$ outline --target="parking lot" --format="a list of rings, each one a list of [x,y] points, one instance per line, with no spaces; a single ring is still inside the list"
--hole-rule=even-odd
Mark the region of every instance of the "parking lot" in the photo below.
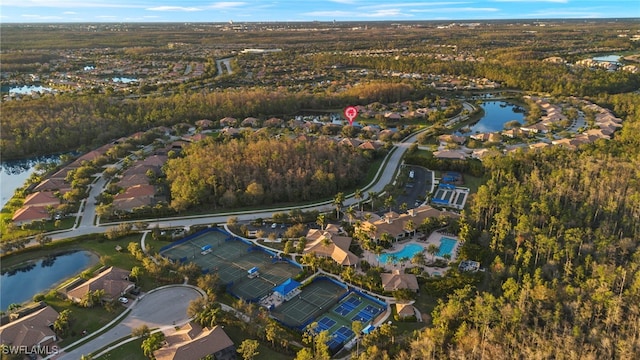
[[[432,176],[431,171],[425,168],[416,166],[407,166],[408,171],[413,173],[413,178],[409,178],[404,190],[403,194],[397,197],[395,206],[394,207],[394,211],[401,212],[400,208],[401,204],[406,203],[408,208],[414,208],[419,206],[422,204],[427,193],[431,188],[431,182]]]

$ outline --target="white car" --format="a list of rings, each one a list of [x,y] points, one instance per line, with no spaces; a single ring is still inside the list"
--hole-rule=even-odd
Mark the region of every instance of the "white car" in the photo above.
[[[121,297],[117,300],[120,302],[124,304],[128,303],[129,299],[128,301],[128,298],[124,297]]]
[[[277,228],[277,224],[275,222],[273,223],[272,223],[271,227],[272,229],[276,229]]]

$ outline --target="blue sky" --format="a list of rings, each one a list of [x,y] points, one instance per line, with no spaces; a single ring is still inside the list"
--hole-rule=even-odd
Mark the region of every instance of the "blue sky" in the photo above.
[[[445,20],[531,19],[564,18],[619,18],[640,17],[640,0],[406,0],[255,0],[233,1],[184,0],[0,0],[0,23],[55,22],[226,22],[232,20],[237,22],[284,21],[328,21]]]

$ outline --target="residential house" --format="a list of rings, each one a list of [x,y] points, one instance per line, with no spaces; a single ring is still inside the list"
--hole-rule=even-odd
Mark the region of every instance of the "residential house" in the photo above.
[[[395,305],[397,314],[399,319],[404,319],[417,316],[414,308],[411,304],[401,303],[396,303]]]
[[[359,149],[366,150],[375,150],[373,151],[380,149],[383,145],[377,142],[370,141],[366,141],[364,142],[358,146]]]
[[[127,211],[131,211],[136,207],[153,205],[155,200],[155,189],[154,185],[145,184],[141,185],[137,185],[126,188],[124,192],[114,196],[113,203],[114,210]]]
[[[220,127],[228,127],[228,126],[232,127],[236,125],[238,120],[232,117],[225,117],[219,121],[220,125]]]
[[[361,142],[359,140],[351,138],[345,138],[340,141],[339,142],[340,145],[343,145],[356,148],[357,146],[358,148],[361,144]]]
[[[391,273],[380,273],[382,284],[383,290],[391,292],[392,291],[406,289],[410,290],[414,292],[418,292],[419,288],[416,276],[412,274],[408,274],[402,273],[398,269],[394,269]]]
[[[490,149],[482,148],[480,149],[474,149],[472,153],[471,157],[475,159],[481,159],[490,153],[491,153],[491,150]]]
[[[529,148],[535,150],[542,149],[549,146],[549,144],[544,142],[539,142],[537,143],[531,144],[530,143]]]
[[[246,127],[257,127],[259,124],[259,119],[252,117],[247,117],[241,122],[241,126]]]
[[[349,250],[352,240],[350,237],[343,236],[339,235],[339,231],[337,227],[328,226],[326,230],[310,229],[306,236],[307,242],[303,254],[312,253],[324,257],[333,259],[337,263],[344,266],[355,266],[359,262],[359,258]]]
[[[33,222],[51,220],[51,215],[48,210],[47,206],[25,206],[17,210],[12,217],[12,221],[15,225],[20,226],[33,223]]]
[[[264,128],[265,127],[272,127],[270,128],[280,127],[284,124],[284,120],[283,120],[279,118],[273,117],[268,119],[263,123]]]
[[[9,345],[13,347],[25,347],[30,350],[34,348],[49,346],[53,346],[58,339],[53,329],[53,324],[59,315],[51,306],[46,306],[42,308],[0,327],[0,342],[4,345]]]
[[[202,129],[212,128],[210,127],[212,127],[214,123],[212,120],[206,119],[200,119],[202,120],[197,120],[195,123],[196,126]]]
[[[466,156],[464,152],[453,150],[440,150],[438,151],[432,152],[434,156],[439,159],[448,159],[461,160],[465,160]]]
[[[139,185],[149,185],[150,181],[149,177],[145,174],[135,173],[137,174],[132,174],[127,176],[123,176],[117,183],[118,186],[122,188],[127,188]]]
[[[64,178],[48,178],[39,183],[34,189],[34,191],[58,191],[63,194],[71,190],[71,185],[64,180]]]
[[[460,145],[464,144],[466,142],[467,138],[463,136],[454,135],[448,134],[443,134],[445,135],[441,135],[438,137],[439,141],[447,143],[456,143]]]
[[[97,290],[104,290],[105,294],[104,295],[103,300],[108,301],[112,301],[124,295],[135,287],[135,284],[129,280],[130,271],[114,267],[109,267],[87,281],[71,285],[73,287],[66,289],[65,295],[71,300],[75,302],[80,302],[89,292],[93,292]]]
[[[174,333],[165,337],[166,346],[154,351],[153,355],[158,360],[185,360],[202,359],[211,355],[213,359],[220,360],[232,360],[237,358],[237,352],[232,340],[230,339],[221,326],[215,326],[210,329],[204,328],[194,322],[190,322]]]
[[[55,208],[61,204],[61,202],[59,198],[55,196],[53,192],[47,191],[38,191],[40,192],[35,192],[28,195],[23,202],[23,206],[46,206],[44,207],[50,206]]]

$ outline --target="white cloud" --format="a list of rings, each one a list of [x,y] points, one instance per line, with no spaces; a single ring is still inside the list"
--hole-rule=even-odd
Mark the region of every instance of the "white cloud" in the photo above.
[[[426,9],[414,10],[410,10],[410,12],[415,13],[432,13],[453,12],[496,12],[501,10],[497,8],[487,8],[465,7],[461,7],[459,8],[446,8]]]
[[[64,11],[63,14],[68,15],[73,15],[77,14],[77,12],[71,11]]]
[[[468,4],[472,2],[407,2],[405,3],[392,3],[373,5],[361,6],[357,9],[385,9],[389,8],[396,9],[394,8],[413,7],[427,7],[442,6],[455,5]]]
[[[24,18],[28,19],[37,20],[59,20],[63,18],[59,16],[33,14],[22,14],[21,16]]]
[[[68,0],[23,0],[19,1],[12,1],[8,4],[3,2],[3,6],[20,7],[56,8],[141,8],[144,6],[136,5],[131,5],[120,0],[107,1],[101,0],[96,1],[92,0],[90,1]]]
[[[212,9],[227,9],[236,8],[248,4],[245,2],[218,2],[214,3],[210,4],[212,5],[207,6],[207,8]]]
[[[182,11],[187,12],[202,11],[202,9],[195,7],[191,7],[171,6],[156,6],[158,7],[153,7],[147,8],[144,10],[153,11]]]
[[[375,11],[367,13],[362,12],[357,14],[360,18],[392,18],[396,19],[402,17],[411,17],[412,15],[403,13],[398,9],[380,9]],[[354,18],[354,12],[350,11],[313,11],[311,12],[303,13],[302,15],[310,17],[316,17],[339,18]]]

